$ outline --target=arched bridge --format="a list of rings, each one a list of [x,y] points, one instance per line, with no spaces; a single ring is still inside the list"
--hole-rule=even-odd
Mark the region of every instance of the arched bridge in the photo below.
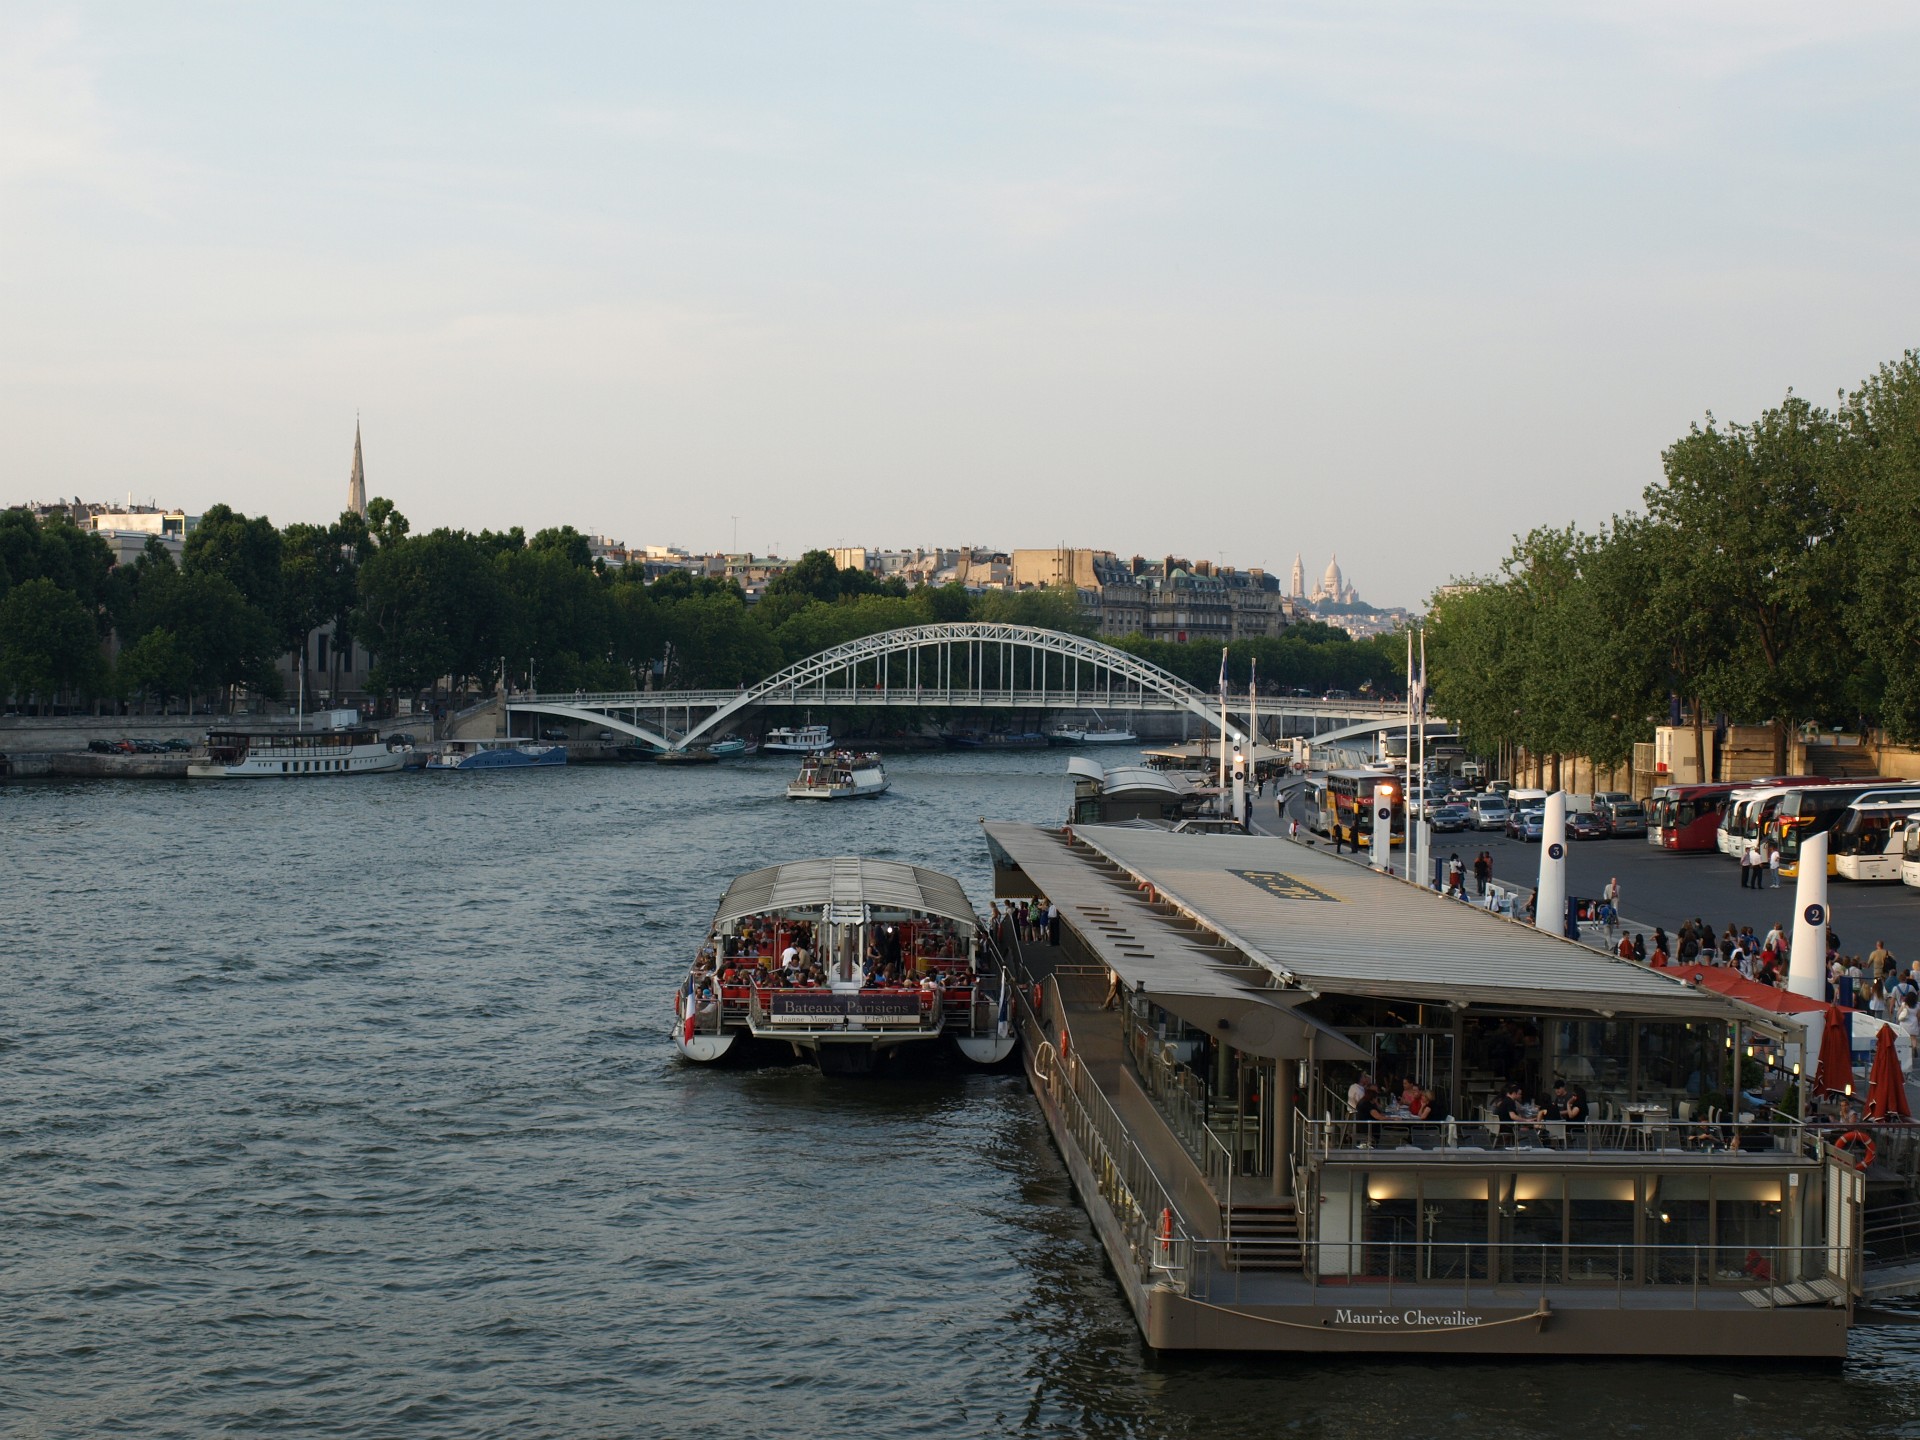
[[[549,694],[521,693],[507,696],[508,713],[548,716],[604,726],[634,736],[663,749],[681,749],[723,735],[760,706],[934,709],[1011,709],[1087,713],[1187,713],[1218,729],[1220,701],[1155,664],[1112,646],[1078,635],[1016,624],[956,622],[888,630],[835,646],[795,663],[753,686],[729,690]],[[1393,702],[1260,698],[1260,718],[1309,715],[1350,722],[1401,713]],[[1230,724],[1246,725],[1247,701],[1230,699]]]

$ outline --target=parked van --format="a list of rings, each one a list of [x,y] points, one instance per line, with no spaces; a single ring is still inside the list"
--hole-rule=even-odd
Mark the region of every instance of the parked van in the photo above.
[[[1474,830],[1503,830],[1510,814],[1510,808],[1505,797],[1493,794],[1482,794],[1473,797],[1468,803]]]

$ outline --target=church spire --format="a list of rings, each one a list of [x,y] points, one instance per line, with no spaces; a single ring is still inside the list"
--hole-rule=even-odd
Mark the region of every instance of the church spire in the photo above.
[[[348,508],[363,518],[367,516],[367,504],[359,418],[356,413],[356,427],[352,466],[349,484]]]

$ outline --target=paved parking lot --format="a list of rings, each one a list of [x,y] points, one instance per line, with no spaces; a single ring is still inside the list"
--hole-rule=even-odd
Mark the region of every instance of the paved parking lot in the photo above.
[[[1649,934],[1657,923],[1673,934],[1684,919],[1701,918],[1716,926],[1751,924],[1761,935],[1776,922],[1791,928],[1794,882],[1783,879],[1780,890],[1742,890],[1736,863],[1716,853],[1674,854],[1658,851],[1638,837],[1569,843],[1567,888],[1572,896],[1598,898],[1608,878],[1617,877],[1621,890],[1621,910],[1630,927]],[[1903,962],[1920,958],[1920,891],[1900,884],[1861,884],[1836,879],[1828,883],[1833,925],[1845,953],[1864,955],[1881,939]],[[1458,852],[1471,880],[1471,859],[1484,848],[1493,855],[1495,878],[1528,892],[1536,885],[1542,847],[1505,838],[1500,832],[1465,832],[1433,836],[1433,854],[1442,860]],[[1257,818],[1264,828],[1275,829],[1275,800],[1267,798]],[[1294,810],[1301,820],[1305,836],[1305,811]]]

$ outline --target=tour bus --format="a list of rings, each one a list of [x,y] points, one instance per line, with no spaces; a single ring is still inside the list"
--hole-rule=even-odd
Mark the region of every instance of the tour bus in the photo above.
[[[1721,854],[1737,858],[1750,840],[1760,833],[1755,821],[1755,811],[1767,796],[1782,793],[1778,787],[1750,786],[1732,791],[1722,812],[1716,835],[1717,848]]]
[[[1829,850],[1837,877],[1861,881],[1902,881],[1905,861],[1905,830],[1908,822],[1920,812],[1920,788],[1914,794],[1899,800],[1862,800],[1854,804],[1831,826]]]
[[[1322,801],[1322,822],[1325,833],[1353,844],[1357,848],[1371,844],[1376,796],[1383,791],[1391,796],[1392,817],[1389,845],[1401,845],[1405,831],[1404,782],[1396,772],[1384,769],[1364,768],[1331,771],[1327,776]]]
[[[1879,779],[1822,782],[1798,787],[1779,801],[1765,831],[1767,844],[1779,846],[1782,860],[1782,876],[1796,879],[1800,844],[1811,836],[1829,831],[1850,806],[1862,800],[1903,799],[1909,783]],[[1838,876],[1836,858],[1830,846],[1827,863],[1829,877]]]
[[[1711,851],[1717,848],[1717,834],[1722,810],[1736,787],[1731,783],[1671,785],[1652,804],[1648,817],[1647,840],[1650,845],[1669,851]]]
[[[1904,885],[1920,890],[1920,818],[1908,822],[1902,837],[1903,861],[1901,877]]]

